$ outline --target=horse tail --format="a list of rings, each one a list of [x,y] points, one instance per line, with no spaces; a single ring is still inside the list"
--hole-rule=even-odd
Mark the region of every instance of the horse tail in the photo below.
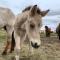
[[[12,39],[11,44],[11,48],[10,52],[14,51],[15,45],[15,41],[14,34],[14,30],[12,33]]]

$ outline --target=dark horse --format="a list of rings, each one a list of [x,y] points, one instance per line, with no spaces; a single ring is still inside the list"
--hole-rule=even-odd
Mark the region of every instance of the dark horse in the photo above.
[[[51,29],[47,26],[45,26],[46,37],[50,37],[51,32],[52,33]]]
[[[60,41],[60,22],[56,29],[56,32],[59,38]]]

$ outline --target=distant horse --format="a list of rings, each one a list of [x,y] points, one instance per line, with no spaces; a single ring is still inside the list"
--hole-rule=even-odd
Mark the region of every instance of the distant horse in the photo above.
[[[52,30],[47,26],[45,26],[45,29],[46,37],[50,37],[50,34],[54,31],[50,31]]]
[[[4,8],[0,7],[0,28],[4,28],[4,29],[7,33],[7,43],[5,48],[2,54],[4,55],[7,54],[7,51],[11,45],[12,41],[12,35],[13,27],[15,19],[14,20],[15,16],[11,10],[7,8]],[[12,50],[12,47],[11,48]]]
[[[60,22],[56,29],[56,32],[59,38],[60,41]]]
[[[19,60],[19,54],[21,47],[20,49],[20,44],[22,44],[22,41],[26,39],[25,37],[28,36],[29,42],[30,42],[30,46],[31,46],[36,49],[40,47],[41,42],[40,38],[40,34],[39,34],[42,21],[42,17],[44,17],[49,11],[50,10],[42,11],[36,6],[38,5],[35,5],[30,7],[29,7],[25,9],[24,9],[22,13],[17,15],[16,21],[14,25],[14,32],[13,36],[14,34],[15,44],[15,53],[16,51],[15,59],[18,60]]]

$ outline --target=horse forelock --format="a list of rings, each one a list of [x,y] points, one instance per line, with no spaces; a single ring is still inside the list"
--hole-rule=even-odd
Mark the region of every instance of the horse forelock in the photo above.
[[[22,12],[29,11],[32,7],[33,6],[29,6],[27,7],[23,10],[22,11]],[[40,7],[37,7],[37,13],[40,14],[41,12],[42,11],[38,8]]]

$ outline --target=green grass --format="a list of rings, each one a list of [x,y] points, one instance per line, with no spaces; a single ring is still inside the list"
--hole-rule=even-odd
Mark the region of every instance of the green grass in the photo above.
[[[6,40],[6,32],[4,30],[0,30],[0,42],[4,41],[5,38]]]
[[[54,33],[51,34],[51,37],[46,38],[45,35],[46,34],[41,33],[41,40],[42,42],[40,48],[35,50],[34,48],[34,55],[31,55],[30,50],[27,48],[29,48],[29,44],[23,44],[23,45],[20,52],[20,60],[60,60],[60,41],[58,39],[57,35]],[[4,30],[0,30],[0,60],[13,60],[11,58],[15,55],[14,51],[12,54],[8,53],[8,55],[4,56],[1,55],[1,54],[3,50],[5,45],[6,45],[6,40],[7,42],[6,37],[6,32]]]

